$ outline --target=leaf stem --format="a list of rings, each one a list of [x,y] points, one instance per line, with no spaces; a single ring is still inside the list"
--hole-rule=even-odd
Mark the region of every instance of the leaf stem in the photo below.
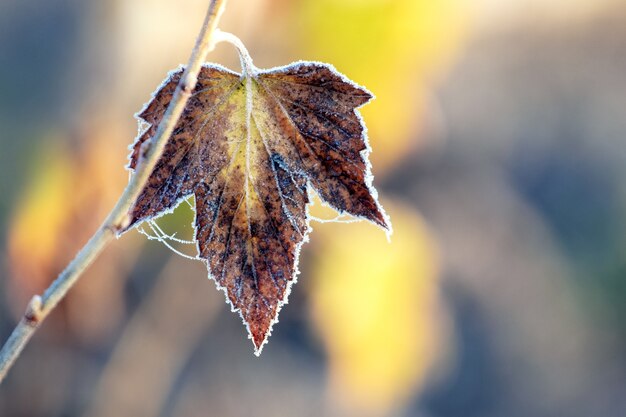
[[[158,160],[196,85],[199,72],[208,52],[212,50],[215,44],[214,36],[217,31],[217,25],[225,6],[226,0],[210,0],[207,13],[184,73],[175,91],[165,114],[158,127],[145,156],[141,159],[128,184],[115,206],[101,226],[65,269],[44,293],[42,297],[36,296],[31,300],[26,311],[0,352],[0,384],[4,379],[8,372],[40,324],[63,298],[89,265],[97,258],[102,251],[130,222],[129,213],[134,203],[144,187]]]
[[[234,34],[217,29],[215,33],[214,40],[215,44],[221,42],[225,42],[229,43],[234,46],[237,50],[239,55],[242,68],[242,75],[247,78],[249,76],[255,77],[256,72],[256,68],[253,63],[252,59],[247,49],[241,40]]]

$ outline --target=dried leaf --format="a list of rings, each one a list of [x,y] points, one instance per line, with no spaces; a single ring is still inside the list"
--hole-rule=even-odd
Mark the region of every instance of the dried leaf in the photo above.
[[[205,65],[201,70],[195,90],[147,184],[135,203],[129,228],[143,221],[171,211],[186,197],[194,194],[196,203],[196,235],[199,257],[207,263],[209,274],[225,292],[234,310],[239,311],[250,333],[258,355],[296,276],[299,249],[309,233],[307,206],[311,187],[326,202],[338,211],[369,220],[389,230],[389,224],[372,187],[367,158],[368,147],[363,124],[356,109],[369,101],[373,96],[325,64],[300,62],[289,66],[241,75],[219,66]],[[138,116],[150,125],[134,144],[129,167],[135,169],[155,132],[182,74],[181,68],[172,73]]]

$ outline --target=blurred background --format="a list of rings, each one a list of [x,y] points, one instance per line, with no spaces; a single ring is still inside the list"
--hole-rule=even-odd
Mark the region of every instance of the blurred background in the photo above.
[[[622,0],[229,0],[220,27],[241,36],[259,67],[281,66],[297,59],[325,60],[378,96],[361,111],[369,129],[375,182],[395,229],[390,245],[381,230],[369,224],[316,224],[302,255],[299,280],[261,357],[257,359],[238,316],[231,313],[200,262],[185,260],[133,230],[109,247],[38,332],[0,389],[0,416],[414,416],[423,417],[520,416],[626,416],[626,8]],[[126,156],[137,131],[134,115],[170,70],[186,62],[205,11],[207,0],[56,0],[38,1],[0,0],[0,338],[5,341],[33,293],[40,293],[72,258],[108,213],[127,182]],[[168,232],[191,233],[192,212],[186,205],[160,223]],[[238,70],[234,48],[221,44],[208,58]]]

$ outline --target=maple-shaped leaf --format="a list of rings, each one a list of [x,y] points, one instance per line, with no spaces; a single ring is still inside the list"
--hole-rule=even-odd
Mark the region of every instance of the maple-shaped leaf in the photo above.
[[[371,99],[372,95],[340,74],[331,66],[319,63],[299,62],[289,66],[238,74],[220,66],[204,64],[191,97],[148,181],[132,208],[130,228],[145,220],[170,212],[186,197],[194,194],[196,203],[195,232],[199,257],[207,263],[209,274],[225,292],[234,310],[239,311],[248,328],[258,355],[296,278],[299,249],[310,231],[307,209],[312,188],[327,203],[339,212],[367,219],[387,229],[389,225],[372,187],[367,154],[369,150],[363,124],[357,109]],[[171,74],[138,116],[150,125],[134,143],[129,168],[135,169],[156,131],[184,69],[180,69]]]

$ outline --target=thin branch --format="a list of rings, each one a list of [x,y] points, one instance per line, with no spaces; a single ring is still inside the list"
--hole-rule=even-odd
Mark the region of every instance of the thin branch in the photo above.
[[[157,162],[197,83],[197,77],[206,56],[215,43],[212,38],[225,5],[226,0],[211,0],[203,25],[184,73],[175,91],[165,114],[158,127],[147,153],[140,161],[127,186],[117,203],[104,222],[78,254],[45,292],[42,297],[36,296],[30,302],[26,312],[0,352],[0,384],[4,379],[7,373],[38,327],[56,305],[61,301],[85,270],[120,231],[127,227],[130,221],[129,213],[134,203],[144,187]]]

